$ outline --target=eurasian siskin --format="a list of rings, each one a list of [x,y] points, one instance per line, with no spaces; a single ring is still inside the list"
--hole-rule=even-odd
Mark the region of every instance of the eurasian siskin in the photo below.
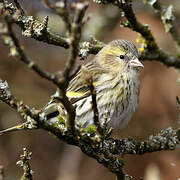
[[[116,130],[122,128],[129,120],[132,116],[136,109],[138,105],[138,101],[140,84],[140,70],[143,66],[141,62],[138,59],[138,53],[137,49],[134,44],[128,41],[122,40],[114,40],[108,44],[97,54],[93,60],[84,65],[90,75],[91,75],[96,92],[96,97],[97,105],[99,113],[99,120],[102,127],[106,126],[111,127]],[[80,69],[74,77],[70,81],[66,94],[70,100],[72,104],[76,107],[76,112],[75,125],[80,124],[84,127],[86,127],[93,124],[93,117],[92,102],[91,94],[86,81],[83,75],[82,69]],[[60,102],[55,101],[56,97],[58,97],[58,92],[55,93],[53,101],[46,106],[43,112],[47,119],[56,118],[60,116],[64,118],[66,113],[65,110]]]

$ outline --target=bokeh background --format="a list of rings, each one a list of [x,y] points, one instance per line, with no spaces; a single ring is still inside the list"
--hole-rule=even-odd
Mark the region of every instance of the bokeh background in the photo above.
[[[33,152],[31,163],[32,170],[34,170],[34,179],[43,180],[80,180],[115,179],[114,175],[101,165],[81,152],[79,148],[68,145],[59,140],[52,137],[48,132],[41,130],[28,131],[14,132],[0,136],[0,165],[4,166],[6,180],[12,180],[21,179],[22,171],[16,164],[23,147],[27,147],[28,150]],[[176,101],[176,96],[180,94],[180,87],[177,82],[179,76],[179,71],[174,68],[168,68],[158,62],[143,61],[144,67],[141,76],[141,87],[139,108],[128,125],[118,133],[116,134],[116,138],[125,137],[132,137],[138,140],[145,140],[150,135],[155,133],[170,126],[177,128],[180,124],[178,117],[178,107]],[[32,107],[41,108],[48,102],[49,98],[54,92],[56,88],[53,84],[39,77],[29,69],[22,63],[8,56],[9,50],[0,40],[0,78],[7,80],[14,95]],[[126,172],[131,175],[136,179],[143,177],[147,180],[152,176],[152,180],[156,180],[152,175],[157,175],[163,180],[174,180],[180,178],[180,149],[173,151],[164,151],[142,155],[128,155],[122,158],[126,161]],[[115,39],[124,39],[136,42],[138,35],[130,30],[120,27],[120,14],[119,9],[111,6],[98,5],[90,1],[90,5],[87,14],[91,14],[91,19],[85,27],[82,38],[87,39],[92,35],[106,43]],[[51,72],[61,70],[67,58],[68,52],[62,48],[35,41],[35,40],[22,37],[21,32],[18,27],[13,27],[28,56],[45,69]],[[160,19],[148,5],[144,5],[141,1],[133,1],[133,5],[139,19],[142,23],[149,24],[159,46],[166,51],[170,53],[177,53],[178,51],[169,34],[165,33],[163,24]],[[60,34],[64,34],[64,28],[61,19],[51,11],[44,7],[41,1],[31,0],[32,1],[25,0],[20,1],[28,14],[40,19],[49,14],[49,24],[53,31]],[[15,111],[10,108],[4,103],[0,102],[0,129],[4,129],[22,122],[22,120]],[[177,28],[180,28],[180,0],[162,0],[163,5],[173,4],[175,11]],[[92,54],[89,59],[93,58]]]

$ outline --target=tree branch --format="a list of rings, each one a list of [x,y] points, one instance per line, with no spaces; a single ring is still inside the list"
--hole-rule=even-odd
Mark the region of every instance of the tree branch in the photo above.
[[[114,140],[112,139],[105,141],[106,145],[104,148],[108,147],[108,152],[110,149],[110,153],[115,154],[123,155],[128,154],[136,154],[140,155],[164,150],[173,150],[180,146],[180,129],[175,129],[175,130],[170,127],[168,129],[162,130],[156,135],[151,135],[148,140],[141,142],[139,142],[131,138],[122,139],[118,140]],[[112,146],[114,143],[114,147]]]
[[[4,23],[0,23],[0,34],[5,44],[9,47],[10,51],[10,55],[21,61],[27,65],[27,67],[31,69],[41,77],[46,79],[52,82],[58,86],[61,86],[60,81],[59,83],[58,79],[55,74],[50,74],[52,73],[47,72],[39,67],[36,63],[29,58],[27,56],[22,48],[22,46],[20,46],[19,42],[14,33],[12,29],[12,24],[8,22]]]
[[[78,3],[74,4],[75,11],[75,15],[69,30],[70,36],[70,52],[69,57],[65,65],[64,69],[62,73],[62,76],[60,80],[61,84],[62,84],[59,91],[60,93],[60,97],[61,101],[65,107],[67,111],[67,127],[74,135],[75,133],[75,127],[74,123],[75,115],[75,110],[73,106],[71,104],[66,95],[66,90],[68,86],[70,79],[70,73],[72,72],[76,59],[78,55],[79,49],[79,43],[81,38],[82,22],[86,9],[87,11],[88,3],[86,2],[82,3]]]
[[[166,33],[167,32],[169,32],[172,37],[178,46],[180,47],[180,37],[175,27],[174,23],[175,17],[173,13],[173,7],[174,6],[170,5],[167,7],[163,6],[162,8],[162,6],[158,0],[153,1],[145,0],[146,1],[142,1],[148,4],[154,8],[155,12],[159,14],[164,25]]]
[[[0,78],[0,100],[7,104],[12,108],[16,110],[22,118],[26,120],[26,122],[20,125],[18,125],[0,132],[0,134],[2,134],[8,132],[25,129],[35,129],[37,128],[37,124],[35,120],[34,122],[34,119],[37,119],[39,111],[38,111],[35,109],[34,108],[32,109],[26,105],[21,101],[17,100],[11,93],[8,85],[6,81],[4,83]]]
[[[80,43],[81,34],[83,22],[83,18],[88,5],[88,3],[77,3],[70,8],[74,11],[68,10],[69,13],[74,15],[72,20],[62,12],[58,13],[63,17],[64,21],[68,21],[66,26],[70,36],[66,38],[51,33],[47,27],[48,25],[48,17],[45,18],[43,23],[33,19],[31,16],[27,16],[17,0],[14,1],[14,4],[10,4],[8,0],[4,0],[0,5],[0,10],[1,16],[6,22],[5,27],[1,22],[0,33],[5,43],[9,46],[10,54],[26,64],[41,77],[48,79],[58,86],[59,90],[59,96],[60,102],[64,105],[68,115],[66,123],[62,122],[57,118],[56,120],[46,120],[42,115],[42,111],[37,110],[26,105],[11,94],[7,83],[0,80],[0,100],[7,104],[18,112],[25,122],[20,125],[1,131],[0,134],[16,130],[31,129],[41,128],[52,133],[54,135],[59,139],[65,141],[66,143],[78,146],[87,155],[95,159],[117,175],[118,179],[126,179],[127,175],[123,172],[124,162],[115,155],[137,154],[141,155],[142,154],[164,150],[173,150],[180,145],[180,129],[173,130],[172,128],[168,128],[153,136],[150,136],[148,140],[141,142],[139,142],[131,138],[127,138],[118,140],[111,138],[98,138],[96,132],[90,136],[85,130],[75,130],[74,122],[75,116],[75,110],[66,95],[66,90],[68,86],[70,78],[70,74],[74,66],[76,58],[79,54],[82,58],[86,58],[90,54],[96,54],[104,45],[104,44],[94,39],[89,42]],[[37,40],[64,47],[65,48],[70,48],[70,53],[64,69],[60,78],[43,70],[31,60],[27,57],[12,30],[12,23],[16,23],[21,27],[24,36],[33,38]],[[127,26],[133,30],[141,34],[145,40],[147,45],[140,56],[140,59],[156,60],[162,62],[168,66],[173,66],[180,69],[180,58],[178,57],[169,55],[160,49],[156,43],[151,31],[147,26],[143,25],[138,21],[132,8],[132,1],[128,0],[112,1],[98,0],[98,2],[105,3],[112,3],[123,10],[128,21]],[[92,78],[88,76],[88,72],[84,72],[87,76],[86,80],[91,92],[92,98],[92,103],[94,114],[94,123],[96,126],[99,133],[103,136],[103,130],[100,125],[98,115],[97,103]],[[25,165],[28,169],[24,171],[24,178],[30,169],[28,164],[24,163],[23,159],[21,159],[21,164]],[[30,157],[25,148],[22,158],[26,158],[27,161]],[[45,0],[47,4],[50,1]],[[32,174],[29,174],[30,180]]]
[[[18,2],[18,5],[10,2],[8,1],[10,0],[3,0],[3,3],[1,3],[1,7],[0,11],[2,15],[5,11],[6,13],[6,17],[7,21],[11,23],[15,23],[20,27],[22,31],[22,35],[26,37],[33,38],[39,41],[46,42],[44,43],[52,44],[58,46],[64,47],[65,49],[69,48],[70,44],[69,42],[69,38],[63,37],[60,36],[51,32],[47,26],[47,21],[49,20],[45,17],[44,21],[43,23],[35,19],[31,16],[28,16],[25,14],[23,9]],[[19,6],[20,6],[22,10],[20,11],[19,10]],[[23,13],[20,12],[22,12],[23,10]]]
[[[120,140],[110,138],[108,139],[102,139],[100,142],[95,133],[93,137],[90,137],[85,133],[78,133],[78,139],[71,134],[64,125],[65,124],[60,124],[58,120],[56,121],[47,121],[44,119],[42,119],[39,113],[33,109],[31,109],[26,105],[21,102],[17,101],[12,95],[6,82],[0,81],[0,100],[6,103],[17,111],[26,120],[30,116],[32,121],[36,122],[34,126],[29,127],[29,129],[40,128],[44,129],[52,133],[60,139],[64,141],[69,144],[75,145],[80,147],[84,153],[91,157],[96,159],[100,163],[106,167],[112,172],[118,175],[122,175],[122,176],[126,177],[125,173],[123,173],[122,169],[124,165],[122,160],[121,160],[113,155],[137,154],[141,155],[142,154],[164,150],[173,150],[180,145],[180,129],[173,130],[172,128],[168,128],[153,136],[150,136],[149,139],[143,142],[139,142],[131,138],[120,139]],[[23,131],[23,128],[19,129]]]
[[[177,56],[170,55],[167,53],[166,53],[160,49],[155,41],[154,37],[149,27],[149,26],[141,24],[137,19],[132,7],[132,0],[122,0],[118,1],[114,0],[113,1],[103,0],[95,0],[95,2],[100,3],[108,4],[112,3],[113,5],[117,6],[124,11],[126,17],[128,21],[127,23],[127,27],[141,34],[142,36],[145,40],[145,47],[144,51],[140,54],[140,59],[143,60],[153,60],[161,62],[167,66],[169,67],[172,66],[177,68],[180,69],[180,58]]]
[[[42,0],[43,3],[48,7],[56,12],[63,20],[65,24],[67,32],[71,33],[71,29],[70,16],[69,12],[67,8],[67,1],[61,1],[54,4],[56,5],[52,5],[50,1],[48,0]]]
[[[93,120],[98,132],[101,136],[102,137],[104,137],[104,130],[101,126],[99,120],[99,114],[97,106],[96,95],[96,91],[93,84],[93,80],[92,77],[85,66],[81,66],[83,67],[81,68],[83,76],[90,91],[92,99],[92,108],[94,116]]]
[[[17,163],[18,166],[21,167],[22,167],[24,172],[22,178],[21,176],[21,180],[33,180],[33,175],[32,177],[33,171],[31,169],[29,162],[29,161],[31,158],[32,152],[28,152],[26,148],[23,148],[23,155],[20,155],[20,159]]]
[[[5,11],[5,10],[9,11],[8,15],[7,16],[8,21],[15,23],[20,26],[21,29],[24,36],[33,38],[39,41],[42,41],[46,43],[59,46],[64,48],[67,49],[70,47],[70,39],[67,37],[63,37],[55,34],[51,32],[47,26],[47,18],[45,18],[44,23],[42,23],[37,20],[36,20],[32,18],[34,17],[25,15],[26,14],[21,15],[17,12],[18,8],[12,4],[11,5],[7,3],[8,1],[7,2],[3,4],[3,9],[2,7],[1,11]],[[169,67],[174,67],[180,69],[180,60],[179,56],[175,55],[171,55],[162,51],[159,47],[157,48],[156,49],[157,45],[148,26],[142,24],[138,22],[136,18],[132,8],[132,4],[131,0],[127,0],[119,2],[118,3],[117,5],[114,1],[98,1],[98,3],[112,3],[117,6],[125,10],[127,17],[128,21],[130,22],[129,27],[143,35],[147,41],[147,50],[143,52],[140,56],[141,61],[142,60],[152,60],[161,62]],[[79,55],[84,59],[90,54],[97,54],[99,51],[105,45],[101,42],[97,41],[92,41],[94,42],[84,42],[80,43]],[[126,10],[129,9],[130,13]],[[176,39],[177,38],[179,37],[175,35]]]

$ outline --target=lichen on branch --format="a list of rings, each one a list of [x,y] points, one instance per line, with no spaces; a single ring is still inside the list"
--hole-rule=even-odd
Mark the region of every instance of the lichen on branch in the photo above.
[[[168,128],[155,135],[151,135],[146,141],[138,142],[132,138],[116,139],[104,136],[105,130],[100,126],[96,98],[96,93],[93,84],[92,79],[89,75],[86,69],[82,69],[86,81],[92,97],[92,107],[94,115],[95,132],[93,128],[85,129],[75,129],[75,107],[73,107],[66,95],[66,92],[77,57],[79,56],[83,59],[87,58],[89,54],[97,54],[105,44],[93,38],[88,41],[81,42],[82,27],[86,21],[83,20],[89,3],[85,2],[72,3],[69,7],[64,0],[59,3],[53,4],[48,0],[43,0],[45,4],[62,18],[66,25],[67,32],[65,37],[52,33],[48,26],[48,16],[45,17],[43,22],[38,21],[33,17],[27,15],[17,0],[12,3],[8,0],[0,1],[0,12],[1,16],[0,31],[0,35],[6,45],[8,46],[11,56],[22,62],[40,77],[44,78],[53,83],[59,90],[59,100],[67,111],[67,121],[60,117],[55,120],[48,120],[42,116],[43,109],[38,110],[30,107],[16,98],[10,90],[7,82],[0,80],[0,100],[16,110],[23,119],[23,123],[0,132],[1,135],[12,131],[25,130],[42,129],[48,131],[59,139],[69,144],[78,146],[85,154],[95,159],[106,167],[110,171],[116,175],[118,179],[125,179],[129,176],[124,172],[124,161],[116,155],[137,154],[142,154],[166,150],[174,150],[180,145],[180,129],[176,129]],[[139,57],[142,60],[153,60],[161,62],[169,67],[172,66],[180,69],[180,58],[175,55],[170,55],[162,50],[157,44],[149,26],[143,24],[139,22],[132,6],[133,0],[115,0],[111,1],[107,0],[96,0],[96,2],[106,4],[112,4],[120,8],[127,20],[126,27],[139,33],[143,39],[145,44],[144,48]],[[56,73],[50,73],[42,68],[26,55],[15,34],[12,28],[14,24],[18,25],[22,31],[22,35],[29,38],[33,38],[38,41],[42,41],[50,44],[70,49],[69,54],[64,68],[58,77]],[[173,20],[172,10],[169,6],[167,14],[163,14],[160,9],[161,18],[166,25]],[[29,160],[30,155],[24,148],[24,154],[21,160],[21,164],[29,167],[28,162],[23,159]],[[158,10],[157,3],[158,1],[147,1]],[[173,26],[168,26],[168,30],[173,36],[172,29]]]

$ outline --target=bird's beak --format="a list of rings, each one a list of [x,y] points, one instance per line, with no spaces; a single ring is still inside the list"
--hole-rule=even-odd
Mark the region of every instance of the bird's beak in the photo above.
[[[129,66],[134,67],[139,67],[143,68],[145,66],[138,60],[140,59],[136,58],[129,61]]]

